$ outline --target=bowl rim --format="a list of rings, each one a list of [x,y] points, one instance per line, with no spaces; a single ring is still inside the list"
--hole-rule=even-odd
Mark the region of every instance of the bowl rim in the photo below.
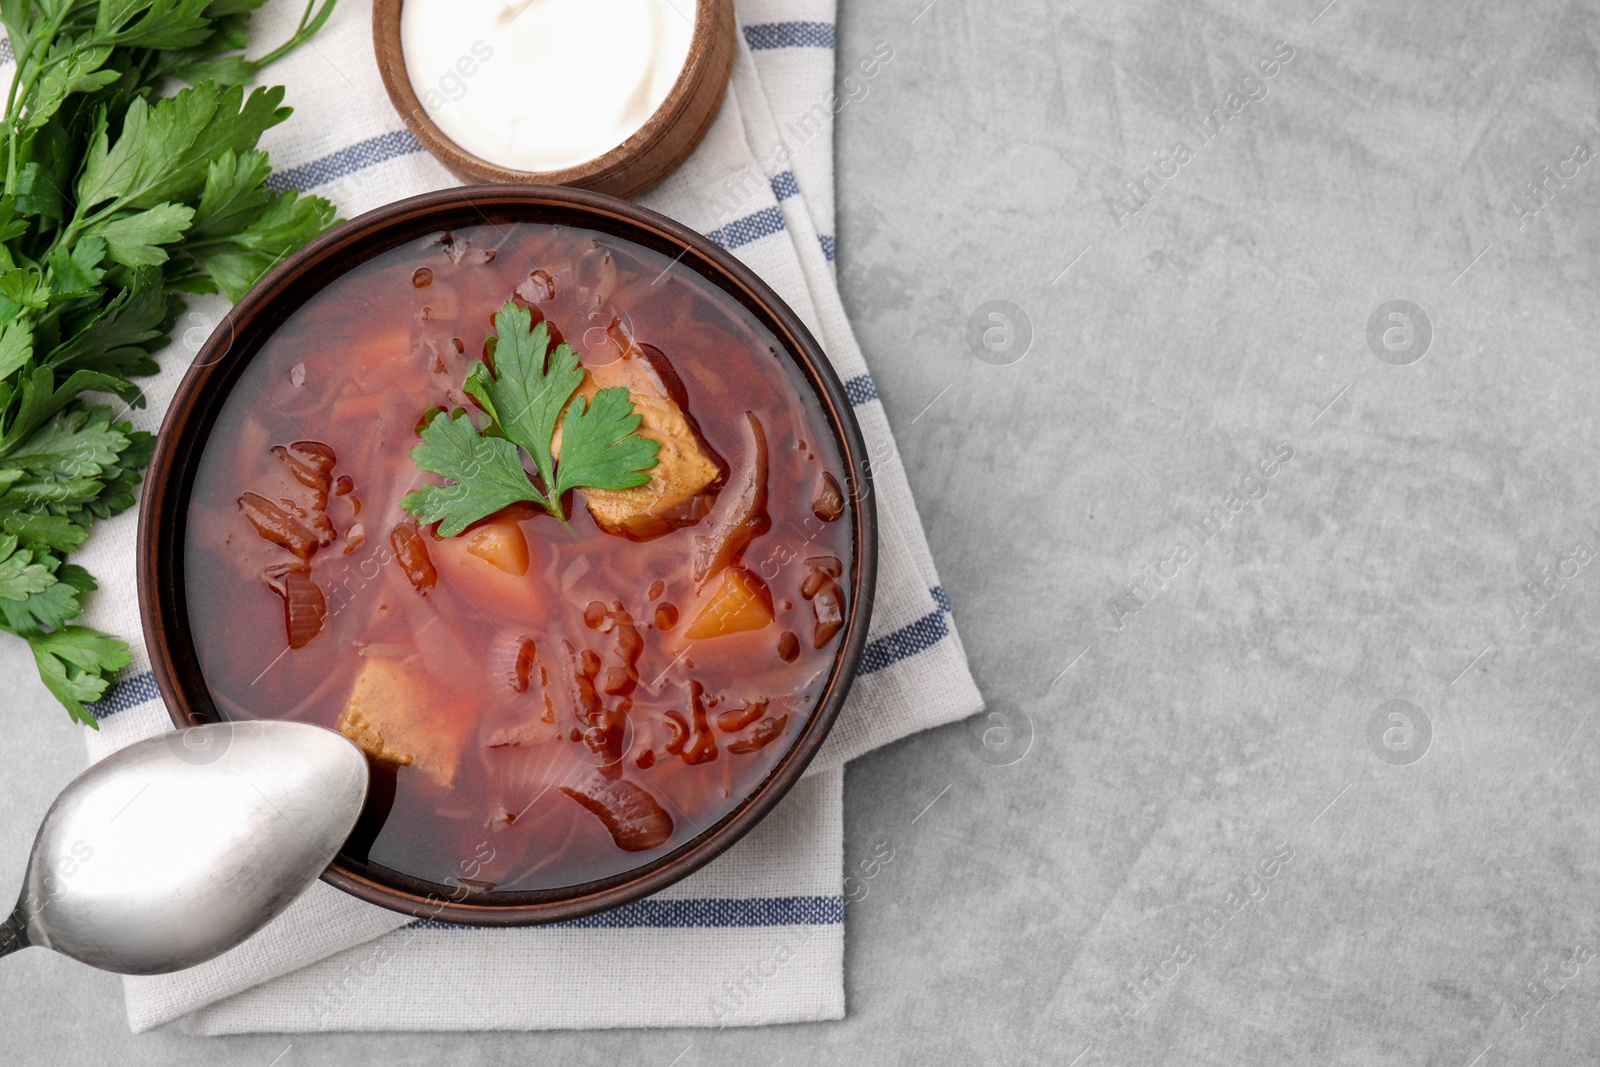
[[[404,0],[373,0],[372,37],[376,63],[390,103],[416,139],[453,173],[467,182],[563,185],[593,189],[621,197],[635,197],[656,185],[686,159],[714,123],[732,76],[737,31],[733,0],[696,0],[696,14],[688,54],[668,93],[644,124],[623,142],[596,157],[573,166],[549,171],[521,170],[492,162],[471,152],[444,132],[420,101],[406,65],[400,27]]]
[[[364,901],[423,918],[476,926],[535,925],[581,918],[640,899],[680,880],[720,855],[765,817],[801,778],[834,725],[855,678],[867,639],[876,584],[878,536],[870,460],[848,394],[818,342],[793,310],[749,268],[702,235],[654,211],[593,191],[557,186],[482,185],[437,190],[386,204],[328,231],[273,268],[227,313],[197,354],[174,394],[148,467],[138,523],[137,552],[138,603],[152,672],[173,724],[179,728],[222,719],[206,689],[187,620],[182,537],[193,479],[215,418],[260,346],[309,297],[314,277],[327,269],[336,273],[432,231],[473,223],[449,220],[470,211],[492,225],[495,212],[553,215],[662,252],[677,246],[678,258],[714,287],[749,309],[773,333],[819,403],[845,466],[843,487],[853,515],[851,587],[839,649],[809,720],[765,778],[729,813],[668,853],[617,875],[561,889],[518,893],[519,903],[486,903],[465,887],[448,895],[401,888],[394,881],[445,889],[395,872],[390,882],[350,868],[341,852],[322,880]]]

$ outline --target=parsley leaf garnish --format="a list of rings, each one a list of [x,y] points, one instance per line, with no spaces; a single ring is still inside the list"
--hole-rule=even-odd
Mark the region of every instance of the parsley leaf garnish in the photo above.
[[[551,499],[558,502],[567,490],[582,487],[616,490],[644,485],[650,477],[642,472],[656,466],[659,442],[634,434],[641,421],[625,387],[600,389],[588,405],[581,396],[574,400],[563,422],[562,454],[556,473],[557,483]]]
[[[549,353],[549,330],[545,321],[530,330],[531,312],[510,302],[495,315],[496,340],[491,353],[496,373],[492,375],[485,363],[477,362],[467,376],[464,389],[477,400],[506,437],[529,453],[545,486],[554,485],[552,439],[561,411],[582,383],[583,373],[576,353],[564,343]]]
[[[427,485],[402,497],[401,505],[425,522],[440,522],[440,532],[447,537],[458,534],[472,523],[517,501],[544,502],[523,470],[517,446],[504,438],[481,436],[465,411],[453,416],[437,415],[422,432],[423,443],[411,451],[412,458],[423,469],[455,481],[446,485]]]
[[[512,503],[531,501],[565,522],[562,496],[573,488],[624,489],[648,483],[660,443],[636,433],[641,420],[625,387],[599,389],[591,401],[577,394],[585,376],[575,352],[564,343],[550,349],[548,328],[543,321],[530,330],[531,312],[509,301],[495,316],[495,336],[491,338],[493,373],[481,360],[470,369],[463,387],[482,407],[490,422],[481,433],[468,413],[436,414],[421,432],[422,442],[410,454],[421,470],[452,480],[446,485],[428,485],[403,497],[400,505],[426,523],[438,522],[441,535],[451,536]],[[538,474],[538,486],[528,477],[520,455],[526,451]],[[561,453],[558,462],[553,443],[558,421],[561,428]]]

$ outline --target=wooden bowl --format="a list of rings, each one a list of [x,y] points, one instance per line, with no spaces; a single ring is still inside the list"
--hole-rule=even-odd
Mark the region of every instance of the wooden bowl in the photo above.
[[[232,309],[199,352],[170,405],[146,477],[137,535],[138,594],[145,638],[156,682],[176,727],[223,720],[204,679],[187,610],[185,528],[194,481],[211,429],[242,372],[273,332],[333,279],[380,253],[429,233],[484,223],[534,222],[578,226],[618,236],[667,256],[749,310],[779,340],[769,357],[793,365],[816,400],[844,463],[852,527],[851,589],[839,649],[813,712],[769,774],[725,816],[676,849],[611,877],[559,889],[485,894],[428,882],[340,855],[322,877],[332,885],[371,903],[418,916],[474,925],[530,925],[581,918],[652,894],[717,858],[767,814],[799,779],[827,736],[847,696],[866,643],[876,574],[877,530],[868,456],[849,399],[821,348],[793,311],[748,268],[706,238],[659,214],[602,194],[554,186],[464,186],[427,193],[378,208],[330,231],[272,270]]]
[[[414,136],[458,178],[469,183],[565,185],[630,199],[653,187],[687,158],[715,120],[730,79],[736,45],[736,23],[732,0],[698,0],[689,52],[683,69],[663,102],[641,128],[621,144],[602,155],[577,166],[542,172],[514,170],[479,158],[447,137],[430,117],[415,91],[405,63],[400,29],[403,0],[373,0],[373,39],[378,67],[391,102]]]

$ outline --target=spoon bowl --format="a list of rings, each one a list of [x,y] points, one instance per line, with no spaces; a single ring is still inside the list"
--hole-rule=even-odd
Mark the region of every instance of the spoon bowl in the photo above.
[[[18,906],[0,929],[0,956],[30,945],[50,948],[98,968],[133,975],[162,974],[197,965],[236,947],[279,914],[327,869],[357,822],[368,789],[368,764],[360,750],[338,733],[306,724],[276,720],[202,725],[134,743],[88,769],[65,789],[49,810],[37,835]]]

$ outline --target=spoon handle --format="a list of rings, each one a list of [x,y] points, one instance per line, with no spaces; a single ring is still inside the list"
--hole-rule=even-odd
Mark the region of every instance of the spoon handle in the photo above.
[[[27,935],[25,918],[20,908],[0,923],[0,957],[10,954],[30,945]]]

